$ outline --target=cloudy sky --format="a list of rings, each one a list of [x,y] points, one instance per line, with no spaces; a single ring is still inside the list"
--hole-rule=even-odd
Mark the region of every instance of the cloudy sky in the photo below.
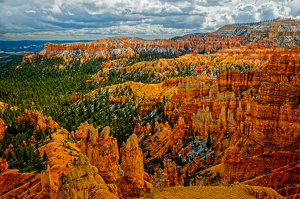
[[[187,1],[179,0],[0,0],[0,40],[13,40],[36,39],[48,40],[51,39],[68,39],[72,40],[81,39],[97,39],[112,36],[134,36],[146,39],[161,38],[168,38],[189,33],[213,31],[225,24],[251,22],[273,19],[278,17],[283,18],[294,18],[300,20],[300,5],[299,0],[191,0]]]

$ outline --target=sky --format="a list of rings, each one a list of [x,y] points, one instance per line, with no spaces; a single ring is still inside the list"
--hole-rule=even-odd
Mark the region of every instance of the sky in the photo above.
[[[226,24],[253,22],[278,18],[292,18],[300,20],[300,5],[299,0],[191,0],[187,1],[179,0],[0,0],[0,40],[91,40],[117,36],[126,36],[139,37],[144,39],[165,38],[170,38],[176,36],[180,36],[188,33],[205,32],[210,32],[215,30]]]

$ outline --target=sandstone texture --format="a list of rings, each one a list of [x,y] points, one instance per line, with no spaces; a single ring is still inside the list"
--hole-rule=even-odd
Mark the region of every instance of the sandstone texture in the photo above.
[[[59,185],[58,195],[57,199],[79,198],[86,199],[88,198],[107,199],[119,198],[113,194],[109,192],[109,190],[101,176],[99,175],[96,167],[91,165],[90,164],[88,158],[84,155],[80,155],[78,159],[76,160],[75,167],[67,174],[62,173],[59,178],[59,182],[60,186]]]
[[[144,162],[153,166],[153,184],[160,186],[172,186],[172,182],[181,174],[185,178],[198,172],[200,176],[190,183],[195,184],[226,182],[233,183],[237,181],[251,183],[251,185],[268,186],[273,188],[285,196],[297,193],[299,182],[290,175],[297,173],[299,161],[299,126],[300,122],[299,107],[299,48],[285,49],[278,48],[271,42],[265,41],[234,50],[223,50],[213,55],[211,59],[206,55],[196,55],[211,61],[214,69],[228,66],[228,70],[221,71],[216,77],[205,75],[198,77],[177,78],[165,80],[163,84],[166,92],[172,87],[174,93],[164,108],[164,112],[173,124],[156,122],[155,125],[148,124],[144,125],[140,123],[136,125],[135,132],[144,152]],[[176,159],[176,155],[181,159],[175,163],[179,168],[177,173],[169,167],[170,179],[162,174],[164,169],[168,171],[168,166],[159,162],[166,158]],[[144,106],[142,110],[146,113],[156,101],[160,101],[160,97],[153,96]],[[209,134],[212,138],[212,148],[207,148],[206,144]],[[205,170],[213,173],[211,177],[203,177]],[[219,180],[211,179],[217,174],[221,176]],[[139,89],[136,93],[143,93]],[[134,87],[134,83],[128,86]]]
[[[195,51],[202,53],[213,53],[222,49],[230,49],[241,46],[246,43],[252,43],[267,39],[272,41],[283,47],[287,46],[291,47],[299,44],[300,29],[299,22],[294,20],[276,20],[278,21],[267,22],[257,25],[246,24],[244,25],[226,25],[214,32],[201,34],[202,33],[190,34],[180,37],[176,37],[169,40],[165,39],[146,40],[130,37],[117,37],[101,39],[90,42],[82,43],[81,42],[65,44],[59,44],[47,43],[44,45],[44,49],[35,55],[28,55],[23,58],[23,61],[29,61],[35,56],[48,57],[62,57],[65,61],[69,61],[75,58],[83,62],[87,60],[98,58],[124,58],[137,57],[154,56],[158,54],[168,57],[171,57],[180,55]]]
[[[16,121],[16,127],[23,126],[27,123],[31,124],[33,127],[34,132],[38,130],[40,130],[45,131],[47,128],[53,131],[54,130],[59,128],[59,125],[54,121],[53,121],[51,117],[46,117],[44,116],[38,111],[25,110],[22,114],[22,115],[17,118]]]
[[[110,136],[110,127],[96,127],[86,122],[82,123],[75,132],[68,132],[49,117],[43,116],[40,112],[27,110],[16,119],[16,127],[32,124],[34,132],[50,130],[52,134],[46,138],[45,144],[38,148],[40,154],[46,153],[49,159],[46,163],[47,169],[38,174],[34,173],[19,173],[18,170],[8,169],[9,162],[4,157],[0,159],[0,198],[20,197],[25,198],[116,198],[142,197],[154,188],[167,188],[153,193],[156,198],[227,198],[234,195],[238,198],[298,198],[300,189],[298,176],[300,159],[300,110],[300,58],[299,37],[299,22],[291,20],[280,20],[256,25],[227,25],[212,33],[198,34],[191,34],[166,40],[147,40],[125,37],[108,38],[85,43],[61,44],[46,44],[41,52],[24,57],[22,61],[29,61],[36,55],[44,58],[61,57],[67,62],[77,59],[82,62],[99,58],[109,58],[101,64],[101,69],[89,78],[87,83],[97,83],[106,81],[111,70],[117,70],[122,74],[133,72],[150,73],[161,83],[153,84],[144,84],[140,82],[127,82],[102,88],[113,92],[120,88],[133,90],[131,95],[109,96],[109,103],[119,103],[128,98],[135,98],[134,104],[141,110],[130,136],[119,150],[116,138]],[[162,57],[174,57],[128,64],[131,57],[150,57],[158,54]],[[169,187],[181,185],[221,185],[233,184],[228,187]],[[69,100],[71,105],[80,99],[85,100],[78,93],[74,93]],[[0,140],[4,138],[6,126],[0,118]],[[86,97],[94,95],[99,89],[86,93]],[[10,146],[3,152],[13,151],[15,146]],[[191,71],[185,75],[180,75],[184,71]]]
[[[116,181],[118,177],[118,167],[119,153],[117,144],[117,140],[109,135],[110,131],[110,127],[105,127],[99,134],[97,129],[87,123],[82,123],[79,128],[75,132],[75,137],[78,141],[78,145],[82,153],[86,155],[90,160],[91,164],[97,167],[99,173],[106,182],[111,183]]]
[[[155,191],[150,195],[154,198],[161,199],[180,199],[184,198],[189,199],[199,198],[214,199],[238,198],[245,199],[254,199],[258,198],[275,199],[280,199],[284,198],[270,188],[251,186],[247,186],[240,184],[236,184],[229,187],[223,186],[189,186],[185,187],[181,186],[166,188]]]
[[[0,140],[4,138],[5,136],[5,134],[6,126],[4,122],[0,117]]]
[[[144,174],[143,155],[142,151],[138,144],[138,140],[136,135],[132,134],[128,139],[126,143],[123,143],[121,150],[121,162],[122,168],[124,172],[124,176],[118,180],[117,184],[124,198],[135,196],[139,197],[144,195],[144,193],[152,191],[152,184],[144,180]]]

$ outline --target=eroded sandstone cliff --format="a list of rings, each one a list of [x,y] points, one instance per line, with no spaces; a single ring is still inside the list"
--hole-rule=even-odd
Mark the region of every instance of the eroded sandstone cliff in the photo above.
[[[142,197],[146,192],[150,192],[152,188],[152,184],[144,180],[144,175],[143,154],[141,149],[139,146],[137,136],[133,133],[128,139],[126,143],[123,143],[121,150],[121,163],[124,174],[124,176],[120,178],[117,182],[118,187],[122,193],[122,197],[126,197],[124,198],[135,196]]]
[[[116,181],[118,177],[118,167],[119,153],[117,144],[117,140],[109,135],[110,131],[110,127],[105,127],[99,134],[97,129],[87,123],[83,123],[75,132],[75,137],[78,141],[78,145],[82,153],[87,155],[90,160],[91,164],[97,167],[98,171],[101,176],[105,181],[105,182],[112,183]]]

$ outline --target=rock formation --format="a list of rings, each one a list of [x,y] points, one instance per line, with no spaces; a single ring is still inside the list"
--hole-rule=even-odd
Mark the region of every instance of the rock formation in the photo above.
[[[54,57],[52,56],[62,57],[66,60],[77,58],[81,60],[82,62],[89,59],[102,58],[117,58],[124,57],[131,58],[129,57],[149,56],[157,54],[161,54],[163,56],[175,56],[195,51],[202,52],[215,52],[216,50],[235,47],[239,47],[245,38],[244,36],[235,36],[231,38],[226,38],[221,34],[215,33],[217,34],[211,33],[213,34],[208,34],[203,38],[182,39],[174,41],[174,40],[161,39],[151,40],[144,40],[136,38],[126,37],[118,37],[102,39],[91,42],[83,43],[57,44],[47,43],[44,45],[44,49],[37,54],[39,56]],[[30,55],[22,60],[30,60]]]
[[[4,138],[5,134],[6,127],[4,122],[0,117],[0,140]]]
[[[293,20],[277,20],[279,21],[267,22],[261,24],[256,27],[254,27],[250,32],[249,37],[249,41],[251,42],[255,42],[261,40],[265,38],[275,41],[278,45],[285,46],[299,45],[297,38],[299,38],[300,34],[299,21]]]
[[[96,167],[90,165],[88,158],[84,155],[80,155],[78,159],[76,160],[75,167],[67,174],[62,173],[59,178],[59,187],[57,199],[65,199],[80,198],[84,199],[91,198],[113,199],[118,197],[110,192],[101,176],[99,175]]]
[[[0,173],[1,173],[7,169],[8,168],[8,164],[6,160],[7,159],[0,158]]]
[[[33,131],[41,130],[45,132],[46,128],[53,130],[58,129],[59,127],[59,125],[54,121],[53,121],[51,117],[46,117],[42,115],[39,111],[35,111],[25,110],[22,114],[22,115],[17,118],[16,121],[16,127],[18,127],[27,123],[30,123],[33,127],[34,128]]]
[[[152,188],[152,184],[144,180],[144,174],[143,155],[142,151],[138,144],[138,140],[136,135],[132,134],[128,139],[126,143],[123,143],[121,150],[121,162],[122,168],[124,172],[124,176],[118,180],[117,184],[124,198],[136,196],[140,197],[144,195],[144,193],[149,192]]]
[[[135,105],[140,108],[140,115],[136,119],[136,125],[131,135],[121,148],[121,167],[119,163],[119,151],[116,139],[109,135],[110,131],[109,127],[105,127],[101,132],[88,123],[82,123],[75,132],[70,133],[63,129],[59,129],[59,125],[49,117],[45,117],[38,111],[26,111],[16,119],[16,127],[31,123],[34,131],[51,129],[53,133],[39,149],[40,154],[46,153],[49,158],[47,162],[48,168],[40,174],[28,173],[20,173],[16,170],[8,169],[8,161],[5,156],[0,158],[0,198],[20,197],[40,198],[116,198],[140,197],[152,189],[152,184],[156,187],[166,187],[178,185],[195,185],[227,183],[234,183],[251,195],[258,197],[281,198],[278,194],[270,189],[258,188],[252,186],[263,186],[272,187],[284,197],[298,197],[300,188],[298,179],[300,156],[299,146],[300,112],[299,98],[300,70],[300,54],[299,41],[299,23],[291,20],[268,22],[257,25],[228,25],[212,33],[188,35],[167,40],[156,40],[148,41],[136,38],[123,37],[103,39],[85,43],[61,44],[45,44],[44,50],[36,54],[24,57],[23,61],[30,61],[34,56],[47,57],[61,57],[67,62],[77,58],[82,62],[93,59],[102,58],[111,59],[102,63],[101,69],[87,81],[94,82],[106,80],[111,69],[117,70],[121,75],[133,72],[150,73],[162,83],[154,84],[144,84],[140,82],[127,82],[102,88],[114,91],[120,88],[131,88],[133,94],[121,96],[109,96],[110,102],[119,103],[128,98],[135,96]],[[154,56],[158,54],[163,57],[177,57],[172,59],[160,59],[152,61],[143,61],[132,64],[129,58]],[[0,118],[0,140],[4,138],[5,124]],[[81,97],[77,93],[71,96],[70,103],[74,103]],[[4,152],[13,151],[14,146],[10,145]],[[96,93],[100,89],[89,92],[88,97]],[[185,77],[180,77],[183,71],[189,71]],[[281,44],[291,48],[280,48]],[[163,79],[170,76],[175,78]]]
[[[39,186],[40,182],[40,176],[38,173],[37,175],[33,173],[19,173],[18,170],[14,169],[9,169],[2,173],[0,173],[0,194],[1,198],[6,199],[14,198],[15,196],[20,197],[26,198],[27,197],[34,196],[41,191],[41,187]]]
[[[73,93],[70,98],[70,104],[72,104],[80,99],[81,99],[81,95],[78,93]]]
[[[42,190],[39,194],[38,197],[43,198],[51,199],[55,199],[57,196],[57,189],[56,189],[52,180],[50,168],[49,164],[47,168],[47,169],[41,172],[41,180]]]
[[[175,162],[169,159],[164,159],[163,162],[163,169],[159,168],[158,165],[154,165],[152,166],[157,167],[153,169],[155,170],[152,179],[152,181],[155,187],[167,187],[179,185],[183,185],[184,181],[183,177],[179,172],[179,171]]]
[[[111,183],[115,181],[118,177],[118,165],[119,155],[117,143],[117,140],[109,135],[110,131],[110,127],[105,127],[99,135],[97,129],[87,123],[82,123],[79,128],[75,132],[75,139],[79,140],[78,145],[82,153],[87,155],[89,157],[91,164],[97,167],[99,173],[103,178],[107,182]]]
[[[249,45],[237,50],[224,50],[215,54],[211,60],[215,68],[230,66],[227,71],[221,71],[217,78],[207,76],[180,78],[165,80],[163,85],[167,86],[177,84],[174,89],[175,93],[165,107],[165,113],[174,125],[170,127],[168,123],[157,123],[152,128],[150,124],[145,125],[138,124],[135,129],[144,152],[144,159],[147,164],[153,165],[155,178],[155,185],[167,181],[163,174],[163,166],[153,162],[167,157],[173,159],[179,154],[182,159],[180,173],[185,177],[209,166],[217,165],[210,169],[214,174],[218,172],[222,181],[227,181],[231,183],[238,181],[242,182],[254,178],[251,182],[252,185],[266,185],[272,187],[284,194],[295,193],[298,188],[289,188],[286,181],[282,181],[280,176],[288,176],[298,171],[295,165],[299,162],[298,158],[297,143],[300,139],[297,129],[299,129],[299,87],[299,50],[297,46],[289,50],[273,47],[270,51],[262,41],[261,44]],[[205,147],[208,134],[212,136],[212,150]],[[143,109],[143,114],[147,113],[151,106],[149,102]],[[281,183],[274,183],[271,179],[277,178]],[[289,169],[281,169],[279,174],[277,170],[285,166]],[[265,178],[259,177],[270,172]],[[185,137],[193,141],[184,141]],[[293,179],[291,184],[298,184]],[[153,96],[152,101],[159,100]],[[143,92],[140,85],[139,93]],[[268,183],[262,183],[264,178]],[[169,87],[165,87],[167,93]],[[194,62],[199,62],[200,58]],[[209,60],[208,56],[204,59]]]

